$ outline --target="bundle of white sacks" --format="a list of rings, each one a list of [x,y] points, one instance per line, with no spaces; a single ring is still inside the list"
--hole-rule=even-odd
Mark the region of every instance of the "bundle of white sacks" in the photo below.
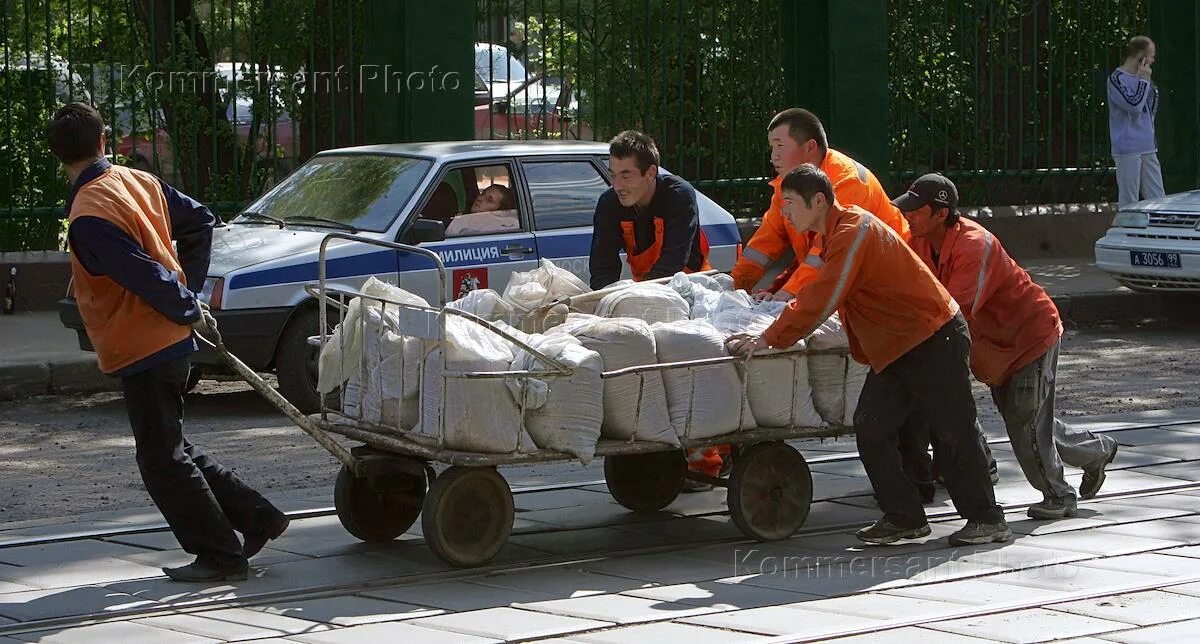
[[[381,306],[376,298],[428,307],[421,298],[372,278],[361,289],[367,298],[355,299],[320,355],[320,391],[329,392],[342,387],[343,414],[381,428],[401,432],[416,442],[455,450],[494,453],[528,452],[539,448],[567,452],[588,463],[600,437],[679,444],[679,438],[708,438],[755,427],[850,425],[868,368],[843,355],[806,355],[805,349],[846,349],[847,339],[835,314],[808,338],[785,350],[760,353],[749,361],[662,370],[647,369],[603,380],[601,372],[729,356],[723,340],[732,333],[760,333],[779,316],[783,303],[757,303],[743,291],[734,291],[729,276],[676,275],[668,284],[636,284],[605,296],[594,309],[596,315],[573,313],[554,320],[544,334],[521,331],[527,314],[560,299],[588,291],[575,276],[545,260],[535,271],[514,274],[504,294],[477,289],[449,306],[494,323],[502,335],[461,317],[447,315],[444,344],[404,336],[397,306]],[[480,379],[444,377],[443,361],[447,372],[528,371],[530,376]],[[507,334],[568,368],[563,375],[504,336]]]

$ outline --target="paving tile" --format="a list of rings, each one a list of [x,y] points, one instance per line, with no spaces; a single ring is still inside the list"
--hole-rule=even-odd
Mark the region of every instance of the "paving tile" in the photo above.
[[[1073,551],[1103,556],[1111,556],[1183,546],[1182,542],[1139,537],[1105,532],[1106,528],[1094,528],[1096,529],[1027,537],[1020,539],[1021,546]]]
[[[1020,535],[1033,536],[1066,532],[1115,525],[1116,521],[1103,518],[1099,512],[1091,509],[1084,509],[1080,512],[1088,516],[1079,516],[1057,520],[1036,520],[1028,518],[1026,511],[1023,510],[1005,513],[1005,518],[1016,539],[1020,539]]]
[[[859,540],[851,533],[847,532],[800,538],[800,545],[852,557],[871,556],[894,556],[927,551],[945,547],[947,537],[964,525],[965,521],[930,522],[930,535],[916,539],[908,539],[892,544],[882,546],[867,544]]]
[[[761,642],[769,639],[763,636],[678,623],[658,623],[632,626],[591,633],[577,635],[570,641],[594,644],[642,644],[646,642],[658,642],[669,643],[686,642],[690,644],[735,644]]]
[[[527,603],[513,603],[512,608],[541,612],[563,616],[625,624],[668,620],[716,612],[715,608],[676,603],[624,594],[603,594],[582,597]]]
[[[194,555],[189,554],[180,549],[173,550],[156,550],[120,557],[121,559],[135,563],[156,568],[181,565],[194,559]],[[265,548],[251,560],[251,566],[269,566],[281,563],[311,559],[307,556],[276,550],[269,548]]]
[[[15,635],[14,638],[20,641],[44,644],[93,644],[97,642],[119,642],[123,644],[206,644],[220,640],[166,630],[132,622],[112,622],[87,626],[39,631]]]
[[[845,476],[866,477],[865,469],[860,460],[856,459],[852,460],[848,460],[828,462],[809,462],[810,472]]]
[[[1119,642],[1129,644],[1160,644],[1164,642],[1181,642],[1196,641],[1200,636],[1200,620],[1188,620],[1180,622],[1149,627],[1133,629],[1117,633],[1104,634],[1103,639],[1110,642]]]
[[[827,597],[850,594],[887,587],[891,583],[906,579],[905,575],[897,573],[890,574],[880,573],[875,575],[869,567],[853,568],[845,564],[836,566],[784,570],[771,574],[758,574],[726,578],[716,581],[723,583],[753,586]]]
[[[431,584],[407,585],[361,592],[361,596],[451,611],[467,611],[506,606],[515,601],[539,601],[563,596],[529,590],[489,586],[464,581]]]
[[[1095,530],[1100,533],[1135,536],[1173,541],[1188,545],[1195,545],[1200,544],[1200,523],[1169,519],[1114,525]]]
[[[1086,553],[1049,548],[1028,547],[1018,543],[994,544],[979,546],[958,547],[952,550],[957,561],[1007,569],[1018,569],[1066,563],[1088,559],[1091,555]]]
[[[1122,499],[1120,503],[1127,506],[1143,507],[1166,508],[1181,510],[1193,515],[1200,514],[1200,500],[1195,497],[1184,495],[1177,491],[1173,491],[1131,498]]]
[[[5,594],[0,596],[0,615],[21,622],[96,613],[149,606],[155,603],[147,598],[112,591],[102,587],[86,586],[77,588],[49,590],[45,589]]]
[[[546,553],[559,554],[582,554],[593,555],[605,552],[658,546],[670,544],[672,540],[668,537],[617,530],[610,527],[573,529],[566,532],[562,531],[514,536],[509,539],[510,544]]]
[[[679,620],[685,623],[769,635],[812,638],[831,635],[856,628],[883,624],[882,620],[860,616],[805,610],[794,605],[779,606],[713,614]]]
[[[394,563],[404,574],[445,570],[448,566],[440,559],[423,543],[408,543],[371,553],[372,557],[378,557]],[[500,550],[491,560],[491,564],[508,564],[528,561],[546,557],[545,552],[509,542],[504,544]]]
[[[1119,501],[1103,501],[1092,503],[1085,503],[1079,507],[1081,511],[1094,510],[1097,514],[1091,518],[1108,520],[1117,523],[1129,523],[1184,516],[1195,512],[1178,508],[1166,507],[1160,504],[1154,505],[1138,503],[1138,499],[1123,499]]]
[[[1179,557],[1200,558],[1200,546],[1185,546],[1181,547],[1168,549],[1157,551],[1159,554]]]
[[[1191,437],[1186,439],[1124,447],[1123,450],[1138,452],[1173,458],[1184,461],[1191,461],[1200,460],[1200,442]]]
[[[181,633],[208,638],[218,641],[236,641],[301,634],[328,630],[331,626],[300,619],[240,608],[235,608],[188,614],[168,615],[135,620],[135,623]]]
[[[1041,609],[1030,609],[938,622],[926,625],[929,629],[1008,642],[1040,642],[1105,633],[1127,627],[1127,624],[1066,613],[1062,613]]]
[[[740,537],[741,533],[728,516],[707,516],[705,517],[675,517],[662,521],[632,523],[614,526],[614,530],[637,533],[670,540],[672,543],[685,544],[692,542],[703,542]]]
[[[734,561],[724,560],[704,560],[671,554],[656,554],[612,559],[582,564],[580,568],[591,572],[641,581],[654,584],[675,584],[708,581],[736,574],[737,565]]]
[[[171,531],[161,530],[153,532],[117,535],[106,538],[105,541],[110,543],[121,544],[158,551],[169,550],[177,550],[182,548]]]
[[[1200,481],[1200,468],[1196,468],[1196,463],[1192,462],[1182,462],[1178,463],[1145,466],[1130,470],[1131,471],[1185,481]]]
[[[673,511],[670,507],[657,515],[642,515],[631,512],[614,501],[609,501],[580,506],[522,512],[521,518],[564,528],[578,529],[660,519]],[[688,497],[703,496],[701,495],[683,495]],[[723,495],[719,501],[723,504],[724,499]]]
[[[18,568],[0,567],[0,579],[45,589],[66,588],[131,580],[164,577],[161,569],[156,566],[149,566],[118,558],[102,557],[82,560],[66,560],[53,564],[39,564]]]
[[[882,594],[895,595],[948,602],[955,602],[971,606],[999,607],[1003,605],[1022,605],[1030,601],[1051,601],[1056,598],[1064,596],[1068,591],[1057,590],[1032,586],[988,582],[991,577],[977,579],[964,579],[935,584],[903,587],[885,590]]]
[[[921,627],[906,627],[884,631],[835,639],[835,644],[877,644],[882,641],[891,644],[985,644],[996,640],[978,638],[931,630]]]
[[[304,620],[342,626],[348,626],[433,616],[445,612],[441,609],[357,596],[339,596],[312,600],[290,601],[278,601],[266,606],[254,606],[252,610]]]
[[[83,538],[90,533],[99,532],[105,532],[128,527],[124,524],[111,521],[98,521],[94,520],[64,523],[60,520],[51,520],[43,525],[29,525],[25,527],[0,528],[0,546],[2,546],[35,538],[52,536],[58,538]],[[10,527],[16,522],[3,524]]]
[[[815,472],[811,474],[813,481],[813,501],[836,499],[851,496],[870,495],[873,491],[870,481],[865,476],[843,476]]]
[[[1200,618],[1200,598],[1179,594],[1157,591],[1147,591],[1136,593],[1102,597],[1052,605],[1049,609],[1142,626],[1148,626],[1182,620]]]
[[[602,494],[596,492],[579,489],[569,489],[552,490],[514,495],[514,504],[519,513],[520,512],[565,508],[602,503],[606,504],[612,502],[612,497],[606,492]]]
[[[508,641],[565,635],[612,626],[611,622],[583,619],[505,607],[451,614],[406,621],[410,624],[481,637],[488,637]]]
[[[91,539],[86,540],[6,548],[0,551],[0,562],[18,566],[28,567],[59,564],[66,562],[84,562],[115,558],[121,556],[145,552],[145,549]]]
[[[11,593],[22,592],[24,591],[35,590],[35,588],[29,585],[0,580],[0,595]]]
[[[693,584],[680,584],[627,591],[621,594],[632,596],[722,610],[737,610],[764,607],[822,599],[821,595],[809,595],[743,584],[733,584],[710,581]]]
[[[502,640],[474,636],[417,626],[407,621],[370,624],[309,634],[290,636],[288,640],[313,644],[361,644],[365,642],[417,642],[421,644],[490,644],[502,642]]]
[[[473,583],[498,588],[512,589],[549,595],[553,598],[568,598],[605,593],[615,593],[642,588],[653,585],[646,582],[599,574],[571,568],[555,568],[551,569],[493,575],[473,579]]]
[[[871,524],[883,514],[875,507],[861,507],[850,503],[846,498],[838,502],[822,501],[813,503],[804,525],[804,530],[814,530],[838,527],[852,527],[856,528]]]
[[[992,583],[1049,589],[1064,592],[1079,592],[1084,591],[1096,593],[1105,592],[1117,593],[1130,591],[1135,587],[1170,582],[1168,577],[1084,567],[1074,563],[1057,565],[1010,572],[989,577],[987,581]]]
[[[1191,432],[1175,430],[1173,427],[1151,428],[1127,430],[1108,434],[1124,446],[1138,446],[1153,445],[1176,442],[1184,442],[1195,441],[1194,437],[1187,436]]]
[[[884,620],[894,619],[915,620],[923,620],[941,619],[963,614],[972,609],[963,604],[873,592],[863,594],[818,600],[788,605],[788,607],[841,614],[856,615]]]
[[[1171,550],[1153,552],[1080,561],[1077,565],[1084,567],[1163,576],[1164,577],[1194,577],[1200,580],[1200,559],[1176,556],[1170,556]]]

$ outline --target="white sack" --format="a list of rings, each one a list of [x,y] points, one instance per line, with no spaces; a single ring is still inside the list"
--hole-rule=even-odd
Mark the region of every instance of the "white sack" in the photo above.
[[[389,331],[382,337],[380,357],[367,380],[362,402],[363,420],[388,429],[409,430],[419,422],[420,409],[419,386],[425,344],[418,338],[401,336]]]
[[[557,266],[547,259],[542,259],[539,267],[531,271],[512,273],[503,294],[503,299],[513,307],[517,313],[524,315],[539,307],[564,297],[570,297],[590,291],[586,284],[571,272]]]
[[[421,389],[421,409],[420,420],[410,437],[419,442],[457,450],[493,453],[527,452],[535,450],[533,442],[523,428],[519,408],[502,379],[476,379],[446,378],[443,391],[442,359],[445,355],[446,371],[507,371],[513,359],[511,345],[489,330],[471,321],[451,316],[446,318],[446,338],[444,344],[430,353],[425,360]]]
[[[707,438],[754,427],[754,416],[742,394],[742,382],[735,363],[729,363],[692,369],[674,368],[662,372],[671,422],[678,436],[690,438]],[[706,321],[686,320],[652,325],[659,364],[705,359],[728,357],[723,335]]]
[[[360,290],[367,298],[355,298],[350,301],[346,314],[321,351],[318,363],[318,391],[325,393],[332,392],[353,376],[360,375],[362,343],[359,320],[366,301],[366,308],[380,310],[381,304],[380,299],[412,305],[429,306],[425,300],[400,288],[369,276]],[[389,303],[386,307],[389,327],[396,331],[397,307]]]
[[[512,306],[502,298],[496,291],[489,289],[475,289],[463,297],[448,304],[448,307],[467,312],[489,321],[511,320],[514,312]]]
[[[586,348],[573,336],[561,333],[530,336],[526,343],[546,356],[559,361],[573,371],[569,376],[548,376],[544,378],[513,378],[505,381],[516,400],[525,399],[525,426],[537,447],[573,454],[586,466],[593,459],[604,415],[602,371],[603,363],[599,353]],[[523,349],[519,349],[512,364],[512,370],[539,371],[548,368]]]
[[[810,355],[809,360],[809,371],[815,407],[823,419],[830,423],[843,424],[847,414],[847,380],[850,373],[850,365],[853,361],[842,355]],[[810,350],[848,349],[848,339],[836,313],[817,328],[806,340]]]
[[[608,438],[656,441],[674,445],[679,444],[668,414],[666,396],[661,373],[652,371],[641,374],[633,374],[604,380],[603,393],[604,420],[601,434]],[[627,318],[608,319],[576,314],[572,314],[566,323],[556,328],[577,337],[584,346],[600,354],[605,372],[656,363],[656,349],[653,332],[648,324],[640,320]]]
[[[690,319],[690,305],[680,295],[669,287],[661,284],[646,283],[637,285],[609,294],[602,299],[596,310],[597,315],[609,318],[636,318],[649,323],[660,322],[671,322]]]
[[[839,349],[848,349],[849,345],[848,338],[841,323],[838,314],[834,313],[814,331],[807,339],[808,347],[813,350]]]
[[[784,353],[767,353],[757,354],[750,361],[746,370],[749,403],[759,427],[821,427],[826,424],[814,406],[808,363],[809,358],[799,351],[790,350]]]

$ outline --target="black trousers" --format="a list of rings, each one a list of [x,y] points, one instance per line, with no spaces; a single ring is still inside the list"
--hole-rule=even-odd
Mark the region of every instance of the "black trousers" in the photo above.
[[[994,523],[1003,520],[1003,513],[996,503],[986,460],[976,432],[976,412],[968,363],[970,341],[965,320],[959,314],[926,340],[899,358],[880,373],[869,372],[855,414],[854,422],[859,453],[885,518],[901,527],[916,527],[927,523],[917,486],[906,472],[900,448],[900,432],[915,412],[925,421],[938,448],[938,457],[946,487],[959,514],[970,521]]]
[[[144,484],[184,550],[218,566],[239,566],[245,562],[241,543],[234,532],[257,531],[279,513],[268,501],[229,470],[187,440],[183,434],[183,396],[189,371],[189,361],[185,356],[122,380],[122,389],[136,445],[136,459]]]

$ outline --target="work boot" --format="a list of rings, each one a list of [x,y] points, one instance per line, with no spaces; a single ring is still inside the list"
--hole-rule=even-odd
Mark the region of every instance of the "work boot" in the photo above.
[[[915,539],[930,535],[931,531],[928,523],[915,528],[906,528],[896,525],[885,518],[881,518],[871,525],[857,531],[856,535],[858,539],[869,544],[882,545],[893,543],[902,539]]]
[[[968,521],[964,527],[949,537],[949,543],[956,546],[969,545],[975,545],[1007,541],[1012,535],[1011,530],[1005,521],[1001,520],[997,523],[988,523],[977,521]]]
[[[1099,491],[1105,480],[1106,476],[1106,467],[1114,460],[1118,450],[1118,444],[1114,441],[1111,450],[1107,456],[1094,465],[1084,467],[1084,474],[1079,489],[1080,497],[1086,500],[1094,498]]]
[[[244,559],[241,564],[226,567],[218,565],[202,557],[197,557],[193,563],[184,566],[172,568],[162,567],[163,572],[173,581],[192,582],[240,581],[248,578],[248,564]]]
[[[1031,518],[1039,520],[1051,520],[1072,517],[1077,513],[1077,502],[1075,496],[1068,496],[1064,498],[1046,498],[1041,502],[1031,505],[1027,511],[1027,515]]]
[[[243,550],[244,556],[248,559],[259,553],[268,541],[278,538],[287,528],[290,522],[289,518],[280,511],[267,525],[256,531],[244,533],[244,539]]]

